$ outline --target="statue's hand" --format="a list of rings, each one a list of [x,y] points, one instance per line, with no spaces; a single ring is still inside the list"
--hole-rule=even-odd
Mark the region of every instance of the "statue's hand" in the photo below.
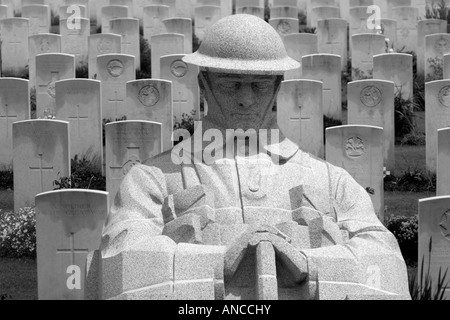
[[[294,278],[294,282],[300,283],[304,282],[309,277],[308,263],[305,255],[303,254],[296,248],[281,234],[275,234],[271,232],[256,232],[253,236],[249,243],[249,247],[256,247],[262,242],[270,242],[273,246],[276,253],[276,257],[278,257],[286,267],[290,271]]]
[[[260,243],[264,241],[272,243],[277,255],[290,271],[293,275],[296,282],[304,282],[308,277],[308,265],[306,257],[290,243],[290,239],[274,227],[259,225],[251,225],[248,230],[237,239],[227,250],[225,257],[225,277],[232,277],[236,271],[245,255],[249,247],[255,247]]]

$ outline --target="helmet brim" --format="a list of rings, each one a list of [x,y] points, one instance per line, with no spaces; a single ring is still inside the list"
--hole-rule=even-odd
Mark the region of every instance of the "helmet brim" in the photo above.
[[[187,55],[182,58],[183,61],[190,64],[196,65],[202,68],[206,68],[212,72],[216,72],[236,74],[265,75],[284,75],[285,72],[300,68],[301,64],[295,60],[289,57],[275,60],[236,60],[238,59],[231,60],[226,58],[212,57],[197,52]]]

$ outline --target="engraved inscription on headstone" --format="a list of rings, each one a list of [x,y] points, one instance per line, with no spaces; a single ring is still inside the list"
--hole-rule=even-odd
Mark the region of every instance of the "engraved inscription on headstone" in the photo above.
[[[381,92],[378,88],[371,86],[364,88],[361,93],[361,100],[364,105],[368,107],[374,107],[378,105],[381,102],[382,98],[382,94]]]
[[[160,98],[159,92],[158,91],[155,87],[151,86],[144,86],[140,91],[138,97],[139,100],[144,106],[149,107],[153,106],[157,104]]]

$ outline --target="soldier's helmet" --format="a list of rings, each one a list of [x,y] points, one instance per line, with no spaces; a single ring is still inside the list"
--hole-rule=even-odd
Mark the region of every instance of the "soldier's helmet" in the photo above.
[[[218,72],[238,74],[269,75],[282,75],[287,71],[299,68],[300,63],[289,57],[287,53],[282,39],[275,29],[263,20],[255,16],[244,14],[239,14],[226,17],[220,20],[211,27],[206,34],[205,38],[197,52],[187,55],[183,59],[184,62],[197,65],[203,70],[207,70],[213,72]]]

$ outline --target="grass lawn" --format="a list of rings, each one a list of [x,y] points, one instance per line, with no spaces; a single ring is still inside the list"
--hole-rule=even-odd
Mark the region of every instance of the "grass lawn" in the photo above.
[[[31,259],[14,259],[0,258],[0,297],[7,294],[6,299],[19,300],[37,300],[37,270],[36,261]]]

